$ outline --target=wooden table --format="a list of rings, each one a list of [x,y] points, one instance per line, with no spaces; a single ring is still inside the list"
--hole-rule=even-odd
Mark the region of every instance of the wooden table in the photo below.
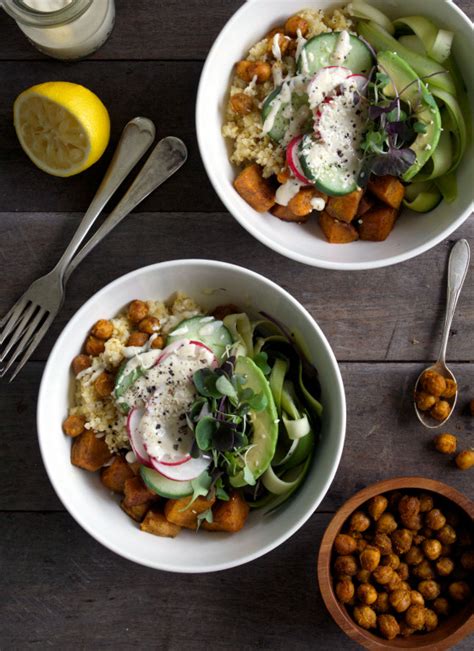
[[[157,2],[117,0],[117,22],[110,41],[90,59],[69,65],[47,59],[34,50],[9,18],[0,16],[0,207],[1,315],[32,281],[49,269],[65,247],[95,191],[123,125],[136,114],[153,118],[159,137],[175,133],[189,145],[190,157],[185,169],[154,194],[92,253],[71,279],[64,308],[32,360],[13,384],[1,384],[0,452],[2,460],[0,480],[0,648],[75,648],[246,649],[355,649],[332,622],[321,601],[315,577],[315,561],[321,536],[334,511],[355,491],[382,478],[413,474],[440,479],[472,496],[473,474],[461,472],[430,447],[431,435],[416,422],[411,405],[412,383],[426,362],[436,356],[443,319],[447,257],[453,241],[461,237],[474,238],[474,220],[468,220],[451,239],[406,264],[368,272],[346,273],[315,269],[287,260],[255,241],[225,211],[207,179],[199,157],[194,129],[194,98],[204,58],[220,28],[241,3],[237,0],[197,0]],[[47,355],[63,327],[84,301],[108,282],[132,269],[163,260],[196,256],[234,262],[273,278],[307,307],[326,333],[340,363],[348,399],[347,441],[337,477],[315,516],[288,542],[266,556],[243,567],[215,574],[184,576],[157,572],[128,562],[106,550],[81,529],[64,510],[49,484],[40,458],[35,432],[35,409],[39,383]],[[87,172],[67,180],[49,177],[30,164],[18,145],[11,120],[12,103],[19,92],[35,83],[59,78],[82,83],[98,93],[112,113],[112,143],[102,160]],[[459,303],[449,347],[449,357],[461,388],[461,403],[449,425],[464,447],[472,444],[473,419],[462,412],[467,401],[474,397],[473,354],[474,291],[471,274]],[[472,0],[459,0],[459,4],[473,17]],[[457,649],[472,649],[472,640],[459,645]]]

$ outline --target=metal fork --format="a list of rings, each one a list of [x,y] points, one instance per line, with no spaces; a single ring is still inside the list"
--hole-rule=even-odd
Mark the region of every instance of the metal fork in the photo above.
[[[4,377],[18,358],[22,355],[10,380],[12,381],[31,355],[47,331],[62,305],[64,298],[65,274],[68,265],[90,229],[106,204],[133,168],[153,142],[155,135],[155,128],[152,121],[143,117],[136,117],[125,126],[112,160],[102,182],[69,245],[55,267],[47,274],[34,281],[23,295],[0,321],[0,363],[5,363],[0,372],[0,377]]]

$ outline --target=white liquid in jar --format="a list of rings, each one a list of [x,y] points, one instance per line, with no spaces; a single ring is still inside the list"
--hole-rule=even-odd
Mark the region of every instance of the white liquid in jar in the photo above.
[[[39,50],[46,54],[59,59],[75,59],[87,56],[98,49],[107,39],[114,25],[115,13],[114,0],[93,0],[90,6],[80,17],[66,24],[55,27],[33,27],[18,23],[20,28]],[[47,13],[59,10],[70,4],[73,0],[24,0],[25,4],[37,11]]]

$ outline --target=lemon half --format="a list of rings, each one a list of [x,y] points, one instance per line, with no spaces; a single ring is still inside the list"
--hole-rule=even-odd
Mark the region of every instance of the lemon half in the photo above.
[[[33,86],[20,94],[14,102],[14,124],[19,141],[24,151],[39,168],[52,175],[63,177],[71,176],[83,171],[96,162],[103,153],[109,141],[110,133],[110,120],[108,112],[101,100],[92,92],[83,86],[75,83],[60,81],[54,81]]]

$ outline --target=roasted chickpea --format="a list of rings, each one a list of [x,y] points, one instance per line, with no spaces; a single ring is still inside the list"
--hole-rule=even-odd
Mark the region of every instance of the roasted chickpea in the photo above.
[[[364,605],[355,607],[353,612],[354,618],[357,624],[363,628],[366,629],[374,628],[376,625],[376,619],[377,619],[375,611],[369,606]]]
[[[420,391],[415,393],[415,401],[417,406],[420,411],[427,411],[433,407],[437,402],[438,398],[424,391]]]
[[[85,351],[88,355],[97,356],[101,354],[105,349],[105,345],[104,341],[90,334],[86,340],[85,345]]]
[[[402,562],[404,563],[401,563],[396,571],[397,573],[403,581],[407,580],[409,576],[409,568],[407,564],[407,563]]]
[[[422,544],[422,548],[425,555],[429,560],[435,560],[439,558],[441,554],[442,546],[439,540],[431,539],[426,539]]]
[[[349,555],[353,553],[356,549],[357,542],[353,537],[346,534],[338,534],[335,539],[334,543],[334,547],[336,552],[341,555]]]
[[[94,387],[97,394],[100,398],[104,398],[110,395],[114,388],[114,380],[113,376],[109,373],[103,371],[96,379],[94,383]]]
[[[440,592],[440,587],[438,583],[432,580],[423,580],[418,585],[418,591],[423,595],[424,599],[429,601],[435,599],[439,596]]]
[[[65,434],[71,437],[75,437],[81,435],[85,428],[85,419],[83,416],[75,415],[69,415],[63,423],[63,430]]]
[[[457,383],[453,380],[449,378],[445,378],[446,386],[446,388],[443,393],[441,397],[448,398],[446,399],[452,398],[456,395],[457,389]]]
[[[433,608],[438,615],[442,615],[447,616],[450,612],[450,608],[449,603],[447,599],[442,597],[439,597],[434,600],[433,604]]]
[[[128,318],[131,322],[137,324],[149,315],[149,311],[148,305],[144,301],[138,300],[133,300],[128,307],[127,314]]]
[[[474,570],[474,551],[470,550],[462,553],[460,561],[462,566],[465,570],[472,571]]]
[[[443,558],[438,559],[435,564],[436,570],[439,575],[444,577],[450,575],[454,569],[454,563],[450,558],[446,557],[441,557]]]
[[[334,563],[334,568],[337,575],[341,575],[354,576],[357,572],[358,568],[356,560],[353,556],[347,555],[344,555],[337,557]]]
[[[413,538],[413,542],[415,546],[419,546],[426,538],[426,537],[420,534],[415,534]]]
[[[428,527],[435,531],[442,529],[446,523],[446,518],[439,509],[433,509],[425,515],[425,522]]]
[[[396,612],[400,613],[406,611],[410,607],[411,603],[410,592],[402,589],[397,589],[390,593],[389,598],[390,603]]]
[[[76,376],[85,369],[91,367],[92,361],[89,356],[84,354],[80,354],[73,358],[71,365],[72,369],[75,376]]]
[[[383,513],[379,518],[376,524],[376,528],[377,532],[390,534],[398,527],[397,523],[393,515],[389,513]]]
[[[453,435],[449,433],[441,433],[434,437],[434,445],[436,450],[444,454],[452,454],[456,451],[457,443],[457,438]]]
[[[446,523],[442,528],[438,530],[436,536],[439,541],[444,545],[450,545],[454,544],[457,538],[456,532],[452,526]]]
[[[267,37],[268,42],[267,45],[267,51],[270,55],[274,53],[277,44],[282,57],[286,53],[290,44],[291,40],[287,35],[286,37],[283,33],[277,32],[270,38]],[[278,56],[278,49],[277,54]]]
[[[434,578],[435,574],[433,568],[427,560],[423,560],[421,563],[414,567],[412,571],[414,576],[420,579],[425,580],[429,580]]]
[[[387,592],[382,592],[377,595],[377,600],[374,602],[373,607],[378,613],[385,613],[389,612],[390,608],[389,596]]]
[[[401,517],[405,517],[413,515],[417,515],[420,511],[420,501],[417,497],[409,495],[404,495],[400,500],[398,504],[398,511]]]
[[[440,400],[432,407],[430,411],[430,415],[436,420],[440,422],[446,420],[450,414],[451,410],[451,406],[448,402],[444,400]]]
[[[400,588],[403,582],[402,581],[400,577],[397,573],[398,572],[394,572],[392,577],[390,581],[388,583],[384,585],[384,588],[389,592],[391,592]]]
[[[103,319],[96,322],[91,331],[91,334],[99,339],[108,340],[112,336],[113,332],[113,325],[111,321]]]
[[[448,591],[451,598],[456,601],[461,602],[468,600],[471,595],[471,591],[468,584],[464,581],[458,581],[450,584],[448,588]]]
[[[364,604],[369,605],[373,604],[377,599],[377,591],[373,586],[368,583],[362,583],[357,589],[357,597],[360,602]]]
[[[165,345],[165,338],[161,335],[157,335],[151,342],[151,349],[163,349]]]
[[[411,605],[424,605],[425,602],[423,597],[419,591],[415,590],[410,590],[410,595]]]
[[[404,519],[403,524],[408,529],[413,533],[417,532],[421,529],[422,525],[421,514],[410,516]]]
[[[367,508],[369,513],[373,520],[377,521],[384,512],[388,505],[388,501],[386,497],[382,495],[374,496],[369,502]]]
[[[383,585],[388,584],[392,579],[395,571],[391,567],[379,565],[374,571],[373,574],[374,579],[380,584]]]
[[[466,470],[471,468],[474,464],[474,450],[463,450],[456,456],[455,461],[458,468],[462,470]]]
[[[361,583],[366,583],[370,582],[371,574],[368,570],[362,569],[358,571],[356,575],[356,579]]]
[[[379,532],[374,536],[373,545],[379,549],[382,555],[389,555],[392,551],[392,542],[387,534]]]
[[[351,602],[354,596],[355,592],[355,587],[352,580],[346,578],[338,581],[336,585],[335,590],[338,600],[342,603],[346,604]]]
[[[409,637],[415,633],[416,632],[414,628],[411,627],[403,620],[399,622],[400,631],[400,635],[403,637]]]
[[[430,632],[436,629],[438,625],[438,618],[436,613],[432,609],[425,608],[425,625],[424,627],[427,632]]]
[[[382,636],[386,639],[390,640],[395,639],[400,632],[400,627],[397,621],[393,615],[386,614],[382,614],[377,618],[377,622],[379,630]]]
[[[132,331],[127,341],[126,346],[143,347],[148,340],[148,335],[145,333],[137,331]]]
[[[357,551],[359,554],[365,550],[369,543],[368,542],[368,541],[363,538],[359,538],[356,542],[356,547]]]
[[[363,532],[367,530],[370,526],[370,520],[364,512],[360,511],[355,511],[350,519],[349,526],[351,531]]]
[[[438,397],[442,395],[446,389],[446,382],[444,377],[435,371],[429,370],[422,374],[421,380],[421,384],[423,389],[428,393],[434,396]]]
[[[420,564],[423,560],[424,556],[420,548],[414,545],[408,551],[405,555],[405,560],[408,565],[416,565]]]
[[[421,493],[419,496],[420,508],[420,512],[426,512],[430,511],[433,507],[433,500],[432,496],[427,493]]]
[[[400,559],[396,554],[392,553],[390,553],[382,558],[382,562],[381,560],[382,565],[390,567],[394,570],[396,570],[400,565]]]
[[[256,83],[264,83],[271,77],[271,66],[267,63],[263,61],[252,61],[245,60],[237,62],[236,66],[236,75],[249,84],[255,76],[256,78]]]
[[[407,529],[398,529],[392,533],[392,543],[395,551],[399,554],[405,553],[409,550],[412,545],[413,538],[413,534]]]
[[[411,592],[412,590],[412,586],[406,581],[401,581],[398,587],[398,589],[407,590],[405,591]]]
[[[244,92],[242,92],[233,94],[230,98],[230,106],[233,112],[239,115],[246,115],[252,112],[253,108],[253,98]]]
[[[367,570],[371,572],[378,566],[380,562],[381,554],[379,550],[375,547],[370,546],[365,549],[359,556],[360,563],[362,568]]]
[[[148,316],[139,322],[138,327],[140,331],[149,335],[156,333],[160,330],[160,322],[157,318],[152,316]]]
[[[305,19],[298,15],[294,15],[287,20],[284,27],[285,33],[289,36],[294,37],[298,36],[298,29],[303,37],[306,35],[309,29],[309,24]]]
[[[270,30],[266,36],[267,39],[272,39],[277,33],[282,34],[284,33],[284,25],[280,25]]]
[[[415,630],[421,630],[424,628],[425,620],[425,607],[420,605],[411,605],[407,610],[405,614],[405,620],[408,626]]]

